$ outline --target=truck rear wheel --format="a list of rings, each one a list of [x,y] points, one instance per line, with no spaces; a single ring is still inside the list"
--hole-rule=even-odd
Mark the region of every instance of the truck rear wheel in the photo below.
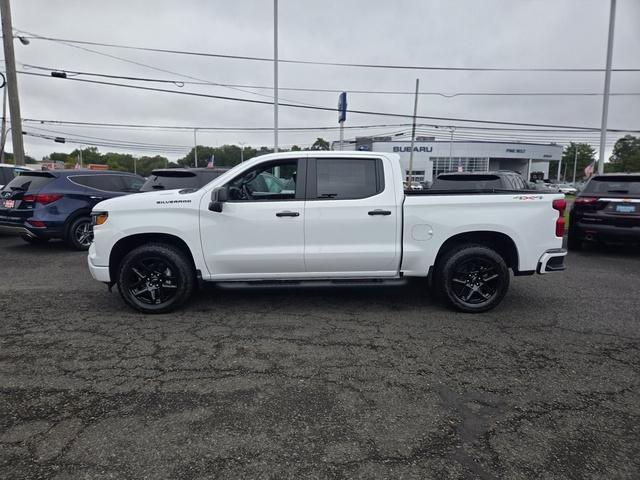
[[[193,266],[182,251],[170,245],[156,243],[143,245],[134,249],[124,257],[119,266],[117,273],[117,280],[119,292],[126,303],[135,309],[145,313],[165,313],[173,310],[185,302],[193,293],[195,286],[195,272]]]
[[[488,311],[500,303],[508,290],[510,279],[510,273],[503,257],[491,248],[482,245],[472,244],[466,244],[452,249],[446,253],[439,263],[436,275],[436,285],[445,300],[452,306],[461,311],[469,313],[478,313]]]

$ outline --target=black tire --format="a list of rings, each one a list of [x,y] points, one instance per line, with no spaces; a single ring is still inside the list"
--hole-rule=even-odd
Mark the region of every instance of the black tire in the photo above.
[[[486,246],[474,244],[465,244],[453,248],[444,254],[436,269],[436,287],[443,298],[453,307],[458,310],[469,313],[478,313],[487,311],[494,308],[502,301],[509,287],[510,277],[509,270],[502,256],[494,250]]]
[[[22,235],[21,238],[26,242],[30,244],[37,245],[46,244],[49,240],[49,238],[39,237],[33,237],[26,235]]]
[[[133,308],[144,313],[165,313],[174,310],[186,301],[194,291],[196,283],[195,272],[193,265],[182,251],[170,245],[157,243],[152,243],[135,248],[124,257],[117,268],[117,282],[119,291],[124,301]]]
[[[77,250],[84,251],[88,250],[93,239],[93,233],[92,229],[91,218],[83,216],[73,220],[67,229],[65,240],[66,244],[71,248]]]
[[[581,251],[583,247],[583,241],[582,237],[577,230],[570,228],[568,232],[567,242],[567,246],[568,250],[575,251]]]

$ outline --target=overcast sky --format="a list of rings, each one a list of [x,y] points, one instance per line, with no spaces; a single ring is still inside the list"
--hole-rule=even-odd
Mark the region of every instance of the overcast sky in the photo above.
[[[604,0],[542,0],[538,1],[486,0],[410,0],[387,2],[344,0],[303,1],[279,0],[279,58],[339,62],[474,67],[532,67],[603,68],[605,64],[609,2]],[[273,2],[268,0],[202,1],[13,0],[13,28],[52,37],[225,54],[268,57],[273,56]],[[272,127],[273,107],[254,105],[22,75],[18,77],[23,118],[166,125],[237,127]],[[452,93],[467,92],[602,92],[604,73],[476,72],[391,70],[280,64],[280,86],[355,90],[359,89],[412,91],[416,77],[420,77],[421,91]],[[89,48],[178,74],[165,73],[53,42],[33,39],[27,47],[15,41],[17,68],[24,71],[24,64],[79,71],[183,80],[179,74],[218,83],[273,85],[272,63],[173,55],[99,47]],[[570,97],[420,96],[419,115],[565,125],[600,126],[602,96]],[[193,143],[193,132],[148,131],[116,129],[78,128],[26,123],[23,130],[53,135],[64,135],[32,128],[44,128],[70,135],[81,135],[127,141],[184,146],[185,154]],[[618,0],[613,61],[614,68],[640,68],[640,0]],[[349,108],[372,111],[412,113],[412,96],[349,94]],[[609,128],[640,129],[640,96],[611,97]],[[243,142],[256,146],[273,144],[273,132],[198,132],[198,144],[214,145]],[[336,126],[336,113],[284,108],[279,109],[281,127]],[[218,86],[143,84],[157,87],[263,100],[271,99]],[[337,104],[337,93],[281,92],[281,100],[333,107]],[[25,136],[25,151],[38,159],[52,151],[72,151],[76,146]],[[336,141],[338,131],[280,133],[280,146],[309,145],[319,136]],[[611,92],[640,93],[640,72],[612,74]],[[402,123],[410,120],[352,114],[347,118],[347,125]],[[347,131],[347,136],[400,130],[389,128],[370,131]],[[183,154],[170,153],[169,158],[179,158]],[[100,147],[101,151],[126,150]],[[254,90],[264,95],[270,91]]]

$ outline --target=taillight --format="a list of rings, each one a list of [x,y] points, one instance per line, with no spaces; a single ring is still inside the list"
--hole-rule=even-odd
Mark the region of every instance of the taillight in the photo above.
[[[45,205],[49,204],[61,199],[64,196],[61,194],[36,194],[34,195],[31,194],[23,196],[22,200],[26,202],[41,203],[39,204]]]
[[[597,202],[599,198],[593,197],[576,197],[574,204],[586,205],[593,204]]]
[[[557,199],[552,201],[552,207],[559,212],[559,216],[556,221],[555,232],[556,237],[563,237],[565,229],[565,222],[564,215],[566,208],[567,204],[565,199]]]

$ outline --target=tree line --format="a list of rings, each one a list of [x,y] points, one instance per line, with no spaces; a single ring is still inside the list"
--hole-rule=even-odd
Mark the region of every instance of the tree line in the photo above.
[[[107,165],[110,170],[134,172],[147,177],[153,169],[161,168],[196,167],[194,147],[187,155],[174,162],[161,155],[135,157],[130,154],[111,152],[102,153],[95,146],[81,149],[83,165],[94,164]],[[198,145],[197,150],[197,167],[206,167],[213,155],[215,166],[230,167],[256,156],[272,153],[273,149],[264,146],[257,148],[247,146],[242,148],[236,145],[223,145],[219,147],[204,146]],[[605,172],[640,172],[640,137],[626,135],[616,141],[612,154],[605,166]],[[562,171],[560,177],[569,182],[573,177],[574,162],[577,158],[576,169],[576,180],[583,180],[585,176],[584,169],[596,160],[595,149],[588,144],[572,142],[564,148],[562,159]],[[54,152],[47,157],[52,162],[58,161],[64,162],[66,168],[75,168],[81,150],[77,149],[69,153]],[[330,150],[330,142],[318,137],[311,147],[303,148],[294,145],[289,151],[316,150]],[[558,178],[558,163],[554,162],[550,164],[549,178]],[[5,153],[5,162],[13,163],[12,153]],[[28,164],[38,163],[34,158],[27,155],[25,159]]]
[[[107,165],[110,170],[131,172],[135,171],[142,176],[149,176],[152,170],[162,168],[195,167],[195,148],[193,148],[183,157],[174,162],[161,155],[139,157],[129,154],[114,152],[101,153],[97,147],[88,147],[80,149],[76,149],[69,153],[53,152],[42,161],[55,162],[63,162],[66,168],[74,168],[79,161],[81,152],[83,166],[94,164]],[[224,145],[216,147],[197,145],[197,167],[206,167],[213,156],[215,166],[229,168],[256,156],[273,153],[273,148],[263,147],[256,148],[248,146],[242,148],[236,145]],[[295,145],[288,149],[280,149],[280,151],[330,150],[330,142],[318,137],[311,147],[303,148]],[[30,164],[38,163],[33,157],[25,156],[25,163]],[[13,164],[13,155],[5,152],[5,161]]]

